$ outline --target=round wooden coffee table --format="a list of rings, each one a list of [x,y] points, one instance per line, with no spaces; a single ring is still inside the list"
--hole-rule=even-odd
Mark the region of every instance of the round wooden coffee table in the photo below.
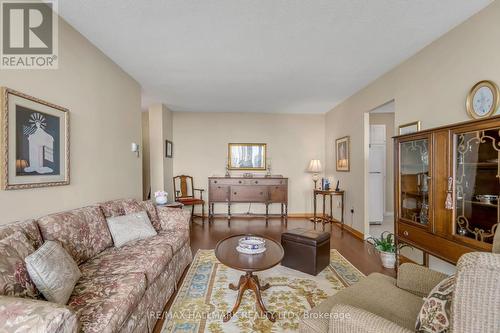
[[[269,269],[279,264],[284,256],[284,251],[281,244],[271,239],[262,236],[242,234],[227,237],[217,243],[215,250],[215,254],[218,260],[223,264],[231,268],[246,272],[241,276],[237,285],[230,283],[229,288],[238,292],[236,303],[231,311],[226,314],[223,320],[225,322],[229,321],[239,308],[244,292],[248,289],[252,290],[255,294],[256,298],[256,305],[257,309],[261,315],[265,315],[270,321],[274,322],[276,318],[275,314],[268,311],[265,306],[260,292],[272,287],[268,284],[261,286],[258,277],[252,273]],[[245,254],[239,253],[236,249],[239,239],[245,236],[257,236],[266,239],[266,252],[259,254]]]

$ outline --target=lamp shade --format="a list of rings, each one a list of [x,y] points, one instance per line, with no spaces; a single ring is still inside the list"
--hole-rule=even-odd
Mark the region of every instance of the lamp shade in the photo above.
[[[311,173],[318,173],[322,171],[322,168],[320,160],[314,160],[314,159],[310,161],[307,171]]]

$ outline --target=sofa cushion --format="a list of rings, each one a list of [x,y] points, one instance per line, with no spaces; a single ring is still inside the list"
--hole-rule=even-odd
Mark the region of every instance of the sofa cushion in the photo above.
[[[143,274],[127,274],[125,275],[107,275],[89,276],[81,278],[76,285],[69,301],[68,306],[75,311],[81,324],[81,332],[101,333],[118,332],[122,325],[137,306],[142,298],[146,289],[146,282]]]
[[[166,268],[168,264],[172,259],[173,255],[171,247],[162,236],[158,235],[149,238],[131,242],[120,248],[109,248],[99,255],[80,266],[83,276],[90,277],[96,275],[142,273],[147,277],[148,286],[152,284],[155,280]]]
[[[112,239],[108,229],[106,221],[98,205],[87,207],[50,215],[43,217],[38,220],[39,227],[44,240],[52,240],[59,241],[61,244],[79,265],[80,264],[95,256],[107,248],[113,245]]]
[[[12,296],[37,299],[42,297],[28,273],[24,260],[27,256],[34,252],[34,249],[27,237],[21,232],[17,231],[0,241],[0,295],[7,296]]]
[[[37,250],[25,259],[27,269],[34,283],[48,301],[60,304],[66,304],[70,296],[77,281],[81,275],[80,271],[74,260],[58,242],[51,241],[47,241]]]
[[[132,213],[122,216],[112,217],[107,219],[108,227],[112,236],[115,247],[120,247],[132,241],[151,237],[156,235],[157,233],[153,227],[146,212],[141,210],[140,212]]]
[[[124,202],[125,202],[129,199],[120,199],[116,200],[112,200],[104,202],[98,204],[100,207],[105,217],[108,218],[112,217],[125,215]]]
[[[178,252],[182,247],[185,243],[189,241],[189,231],[185,230],[167,230],[165,231],[161,231],[159,232],[159,236],[167,243],[171,246],[174,254]]]
[[[328,298],[309,312],[314,313],[329,313],[333,306],[337,304],[343,304],[348,305],[368,311],[410,330],[414,330],[417,316],[423,303],[422,298],[396,287],[396,280],[388,276],[377,273],[372,273],[368,277],[364,278],[357,283],[347,288]],[[315,317],[315,315],[311,315],[306,319],[301,319],[301,326],[305,327],[312,332],[328,332],[328,327],[329,321],[328,317]]]
[[[189,224],[191,217],[191,213],[186,210],[176,208],[164,207],[159,208],[157,211],[160,219],[161,229],[164,230],[172,230],[189,229]]]
[[[140,202],[140,205],[146,210],[151,221],[151,222],[156,230],[159,231],[161,230],[161,225],[159,217],[157,211],[156,206],[152,201],[149,200]]]
[[[36,249],[42,245],[43,241],[42,237],[38,228],[38,226],[35,220],[27,220],[25,221],[12,223],[5,225],[0,226],[0,239],[3,239],[17,231],[22,231],[30,241],[35,249]]]

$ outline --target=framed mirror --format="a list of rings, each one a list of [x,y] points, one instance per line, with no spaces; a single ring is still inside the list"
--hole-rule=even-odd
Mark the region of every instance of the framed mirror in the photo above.
[[[266,144],[260,143],[228,143],[228,169],[233,170],[266,170],[266,151],[267,149]]]

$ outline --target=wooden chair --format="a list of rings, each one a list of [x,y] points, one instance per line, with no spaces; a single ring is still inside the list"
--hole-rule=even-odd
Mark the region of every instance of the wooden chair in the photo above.
[[[201,217],[204,224],[205,218],[205,202],[203,199],[203,195],[204,189],[200,189],[194,188],[193,181],[193,177],[186,175],[181,175],[173,177],[175,201],[179,202],[186,206],[191,206],[192,214],[191,218],[193,221],[193,217]],[[194,215],[194,207],[201,204],[202,208],[202,216]],[[195,191],[199,191],[199,198],[195,198]]]

